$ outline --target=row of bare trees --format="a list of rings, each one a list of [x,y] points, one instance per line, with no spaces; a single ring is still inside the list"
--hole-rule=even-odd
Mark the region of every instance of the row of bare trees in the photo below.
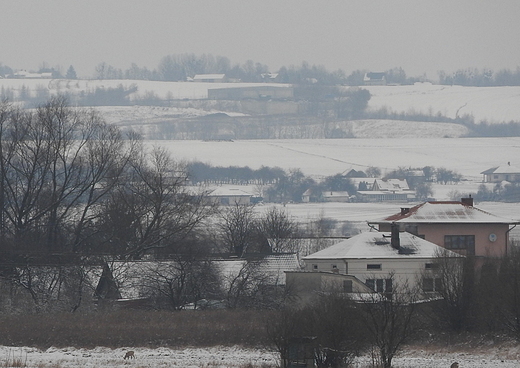
[[[0,105],[0,205],[0,240],[3,253],[22,255],[114,253],[124,257],[140,257],[149,249],[169,246],[176,240],[186,236],[212,214],[214,209],[210,206],[202,206],[202,194],[188,193],[184,185],[186,174],[182,167],[173,161],[163,149],[146,150],[138,136],[134,134],[124,137],[116,127],[106,124],[96,111],[70,107],[64,98],[55,98],[33,111],[21,110],[7,103]]]
[[[283,210],[273,209],[258,217],[251,206],[232,206],[222,209],[208,201],[204,186],[196,190],[187,186],[187,171],[184,164],[177,162],[163,149],[146,147],[136,133],[125,135],[116,127],[106,124],[95,110],[71,107],[63,97],[56,97],[34,110],[23,110],[5,101],[0,104],[0,285],[9,296],[1,307],[6,309],[21,308],[17,303],[30,300],[37,311],[55,308],[75,310],[81,306],[86,296],[117,297],[117,293],[97,288],[102,275],[99,268],[113,261],[161,259],[171,261],[149,266],[146,271],[146,281],[141,290],[142,294],[176,309],[203,298],[223,297],[231,307],[243,306],[248,296],[258,295],[263,281],[258,262],[246,262],[236,279],[227,281],[225,288],[215,285],[222,280],[211,261],[219,253],[232,253],[242,256],[247,252],[277,252],[290,250],[285,239],[296,230],[296,225]]]

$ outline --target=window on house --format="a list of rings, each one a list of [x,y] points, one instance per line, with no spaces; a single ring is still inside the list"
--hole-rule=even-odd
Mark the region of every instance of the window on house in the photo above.
[[[333,270],[338,269],[337,265],[336,264],[332,264],[331,267]]]
[[[439,278],[423,278],[422,283],[422,288],[424,292],[437,292],[441,290],[442,289],[441,284],[441,279]]]
[[[381,270],[382,268],[381,264],[367,264],[367,270]]]
[[[343,280],[343,288],[344,292],[348,293],[352,293],[353,291],[353,284],[352,280]]]
[[[418,235],[418,226],[416,225],[406,225],[405,227],[405,231],[415,235]]]
[[[425,269],[431,270],[435,270],[439,268],[439,264],[435,263],[426,263],[425,265]]]
[[[312,269],[314,270],[318,270],[318,265],[316,264],[312,264]]]
[[[457,250],[461,249],[464,250],[468,250],[467,254],[474,254],[475,246],[475,235],[444,235],[444,244],[446,249]]]
[[[377,292],[391,293],[393,290],[392,279],[367,279],[365,283],[368,287]]]

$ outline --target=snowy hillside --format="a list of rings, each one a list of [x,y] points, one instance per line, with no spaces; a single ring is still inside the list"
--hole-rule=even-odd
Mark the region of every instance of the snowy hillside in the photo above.
[[[520,121],[520,87],[469,87],[433,85],[429,83],[419,83],[411,86],[370,86],[362,87],[370,91],[372,96],[369,102],[369,109],[377,109],[385,107],[394,112],[418,112],[435,115],[439,113],[452,118],[466,114],[474,116],[476,122],[487,120],[491,122],[499,122]],[[134,84],[138,91],[129,96],[133,99],[141,98],[152,92],[158,97],[164,99],[205,99],[208,95],[208,89],[217,88],[232,88],[259,85],[251,83],[211,83],[171,82],[132,80],[76,80],[54,79],[0,79],[0,89],[11,89],[16,97],[21,92],[22,86],[30,91],[31,95],[36,95],[38,90],[45,90],[51,95],[62,93],[77,94],[81,92],[93,92],[97,88],[116,88],[121,85],[127,89]],[[283,84],[259,84],[283,87]]]
[[[477,123],[485,119],[490,123],[516,121],[520,121],[520,87],[473,87],[453,86],[433,85],[429,83],[419,83],[409,86],[371,86],[363,87],[370,91],[372,97],[369,102],[369,109],[377,109],[385,107],[394,112],[417,112],[435,115],[439,112],[443,115],[452,118],[460,117],[464,115],[472,115]]]
[[[520,156],[520,138],[465,138],[365,139],[323,139],[301,140],[254,140],[232,141],[147,141],[151,145],[165,146],[179,160],[195,160],[218,166],[248,166],[255,169],[265,166],[273,167],[277,166],[287,170],[299,167],[306,175],[327,176],[344,172],[351,169],[364,170],[371,166],[379,167],[383,172],[401,167],[421,168],[425,166],[444,167],[455,171],[472,180],[482,181],[481,171],[509,162],[518,164]]]

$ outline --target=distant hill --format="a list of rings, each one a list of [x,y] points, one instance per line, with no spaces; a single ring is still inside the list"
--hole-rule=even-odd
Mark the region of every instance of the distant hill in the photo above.
[[[330,122],[323,118],[309,117],[297,118],[285,116],[251,116],[238,112],[237,104],[207,100],[209,88],[232,88],[248,86],[285,85],[273,83],[215,83],[169,82],[134,80],[78,80],[56,79],[0,79],[0,90],[3,96],[16,97],[23,94],[31,96],[50,96],[58,94],[69,94],[72,100],[76,96],[92,93],[98,89],[114,89],[121,88],[128,92],[128,106],[108,106],[98,107],[108,121],[115,124],[140,130],[150,139],[247,139],[284,138],[288,139],[343,138],[439,137],[462,137],[468,135],[468,128],[452,123],[430,123],[382,119]],[[489,124],[516,121],[520,121],[519,87],[470,87],[433,85],[429,83],[418,83],[414,85],[392,86],[365,86],[372,96],[368,104],[368,111],[384,110],[389,112],[433,116],[441,116],[453,119],[470,115],[475,122],[485,121]],[[209,133],[196,133],[207,128],[208,124],[213,124]],[[171,101],[175,107],[165,105],[165,100]],[[212,119],[202,119],[211,114]]]

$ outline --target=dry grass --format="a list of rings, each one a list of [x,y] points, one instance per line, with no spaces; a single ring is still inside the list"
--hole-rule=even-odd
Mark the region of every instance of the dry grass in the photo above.
[[[8,355],[7,356],[0,364],[1,367],[10,368],[22,368],[27,367],[27,355],[23,356],[23,355],[22,351],[17,357],[16,351],[9,351]]]
[[[0,318],[3,332],[0,336],[0,345],[11,346],[60,347],[71,346],[88,348],[98,346],[104,346],[114,348],[128,346],[137,346],[150,347],[163,346],[167,347],[194,346],[201,347],[219,345],[239,345],[247,347],[267,346],[268,342],[265,332],[265,322],[271,313],[264,311],[226,310],[212,311],[183,311],[177,312],[122,310],[109,312],[82,314],[60,313],[62,314],[5,315]]]

